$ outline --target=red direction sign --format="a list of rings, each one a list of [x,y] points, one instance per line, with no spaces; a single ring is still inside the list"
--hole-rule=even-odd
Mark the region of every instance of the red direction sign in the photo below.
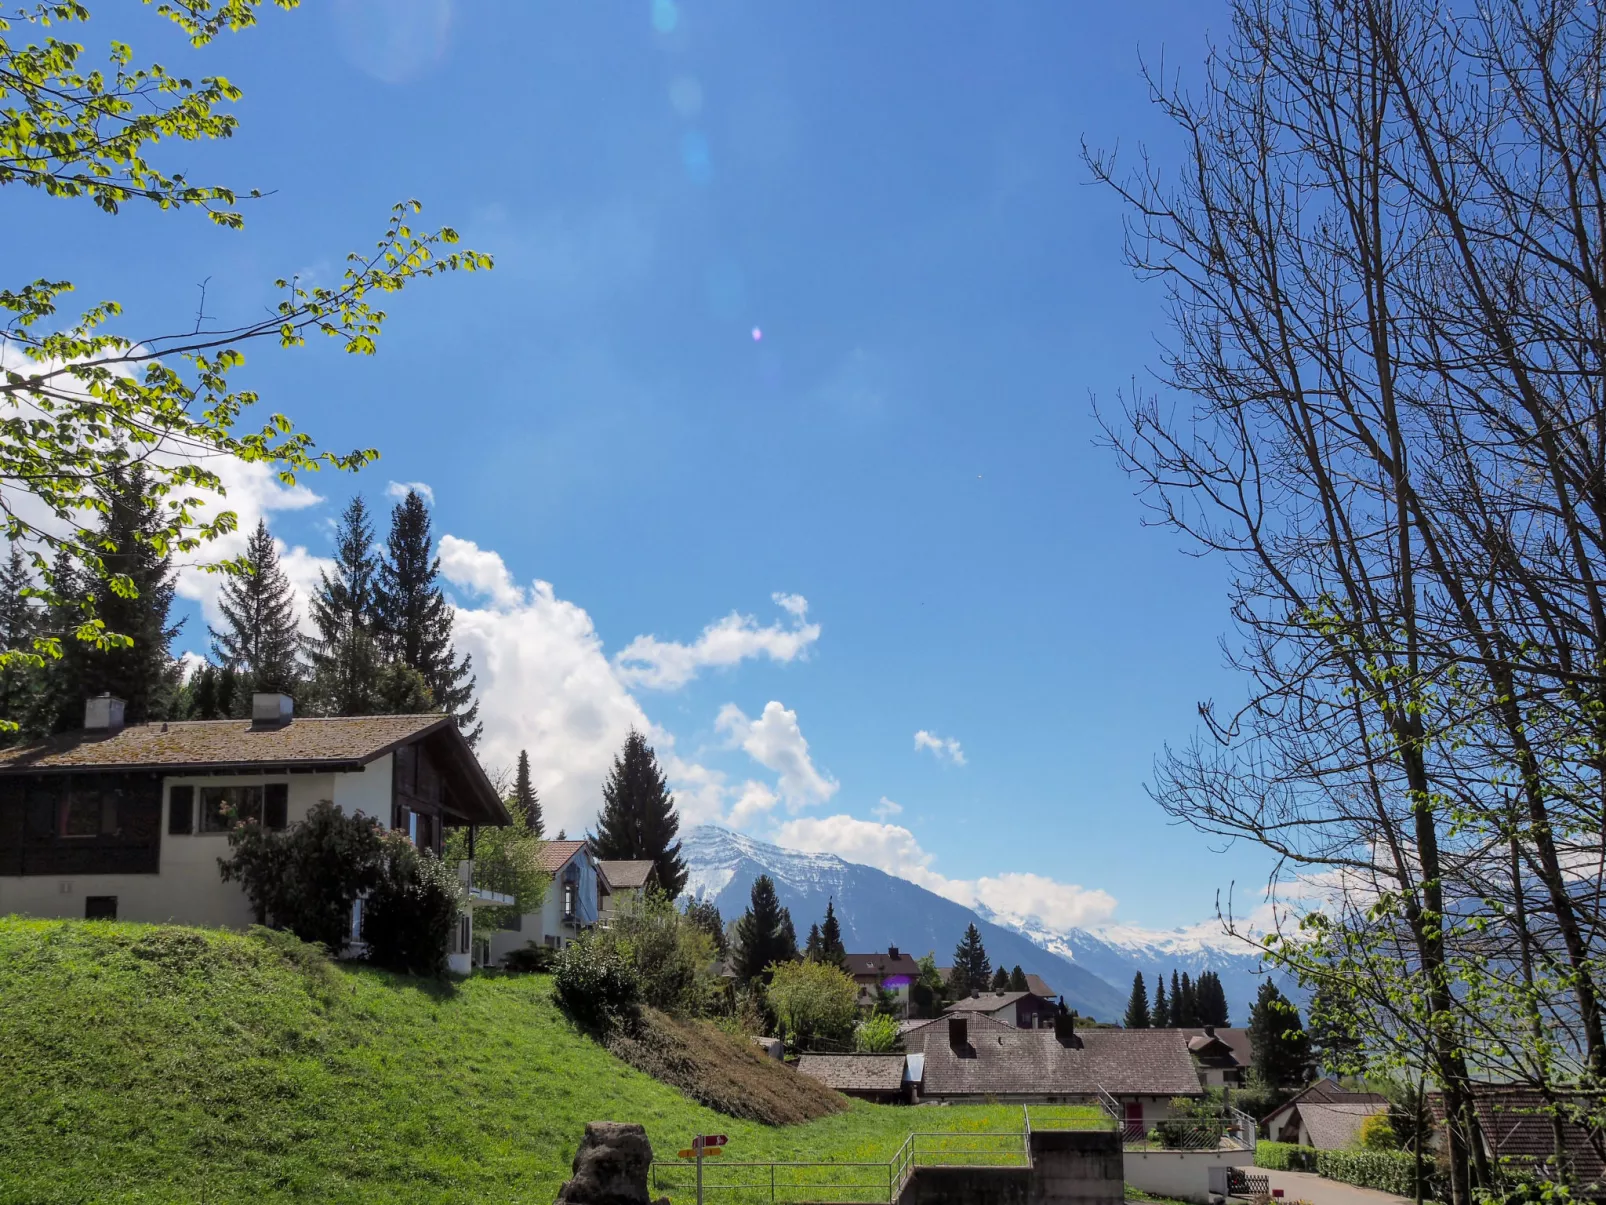
[[[717,1135],[703,1135],[694,1139],[694,1147],[708,1148],[713,1147],[721,1147],[727,1144],[728,1138],[725,1134]]]

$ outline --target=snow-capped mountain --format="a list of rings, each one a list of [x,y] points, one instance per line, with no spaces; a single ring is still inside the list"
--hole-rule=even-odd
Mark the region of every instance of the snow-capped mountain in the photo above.
[[[704,824],[685,833],[682,853],[689,871],[686,894],[715,902],[728,922],[745,910],[753,881],[763,873],[774,879],[781,903],[790,909],[801,940],[811,923],[823,918],[827,900],[834,899],[845,945],[854,953],[896,945],[918,956],[930,951],[945,965],[967,924],[976,923],[992,962],[1038,974],[1082,1014],[1115,1021],[1123,1014],[1134,972],[1143,972],[1152,992],[1155,975],[1211,969],[1220,975],[1235,1023],[1243,1024],[1262,976],[1259,960],[1246,946],[1206,925],[1164,933],[1127,926],[1054,930],[1034,918],[1008,916],[968,908],[917,885],[874,868],[848,862],[835,855],[790,850],[715,826]]]

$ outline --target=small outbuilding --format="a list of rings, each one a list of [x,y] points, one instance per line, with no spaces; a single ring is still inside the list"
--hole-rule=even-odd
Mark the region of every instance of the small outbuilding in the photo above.
[[[914,1103],[919,1085],[907,1075],[907,1058],[902,1054],[871,1054],[839,1055],[805,1054],[798,1060],[797,1073],[808,1076],[845,1095],[877,1103]]]

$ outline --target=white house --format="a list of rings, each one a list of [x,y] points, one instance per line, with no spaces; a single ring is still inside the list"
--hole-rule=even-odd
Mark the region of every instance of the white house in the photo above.
[[[554,950],[562,949],[598,923],[601,917],[602,879],[597,860],[584,840],[553,840],[545,843],[542,852],[542,866],[553,878],[540,910],[519,916],[508,926],[489,934],[489,955],[492,962],[499,962],[508,954],[531,943]]]
[[[0,750],[0,912],[49,917],[107,918],[244,928],[256,919],[239,882],[223,883],[217,862],[229,854],[227,833],[237,817],[279,830],[295,823],[323,800],[349,814],[377,817],[387,828],[404,830],[418,845],[441,853],[445,826],[504,825],[511,817],[452,719],[441,715],[296,718],[288,696],[258,694],[250,720],[184,721],[123,725],[121,701],[105,695],[87,702],[85,728],[30,746]],[[467,971],[473,944],[471,920],[464,914],[455,937],[453,969]]]
[[[648,891],[658,886],[656,863],[650,860],[604,860],[597,862],[601,877],[600,922],[606,924],[613,916],[627,911],[643,898]]]
[[[1367,1117],[1388,1111],[1388,1097],[1376,1092],[1346,1090],[1333,1079],[1319,1080],[1261,1120],[1261,1126],[1272,1140],[1328,1150],[1343,1150],[1357,1145],[1363,1125]]]

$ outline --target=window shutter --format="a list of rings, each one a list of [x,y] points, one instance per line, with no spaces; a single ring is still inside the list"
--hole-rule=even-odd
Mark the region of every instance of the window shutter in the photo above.
[[[194,787],[190,785],[175,785],[170,788],[170,806],[168,830],[169,835],[187,835],[193,832],[193,817]]]
[[[271,830],[281,830],[287,827],[288,801],[288,783],[268,783],[265,788],[263,819],[264,826]]]

